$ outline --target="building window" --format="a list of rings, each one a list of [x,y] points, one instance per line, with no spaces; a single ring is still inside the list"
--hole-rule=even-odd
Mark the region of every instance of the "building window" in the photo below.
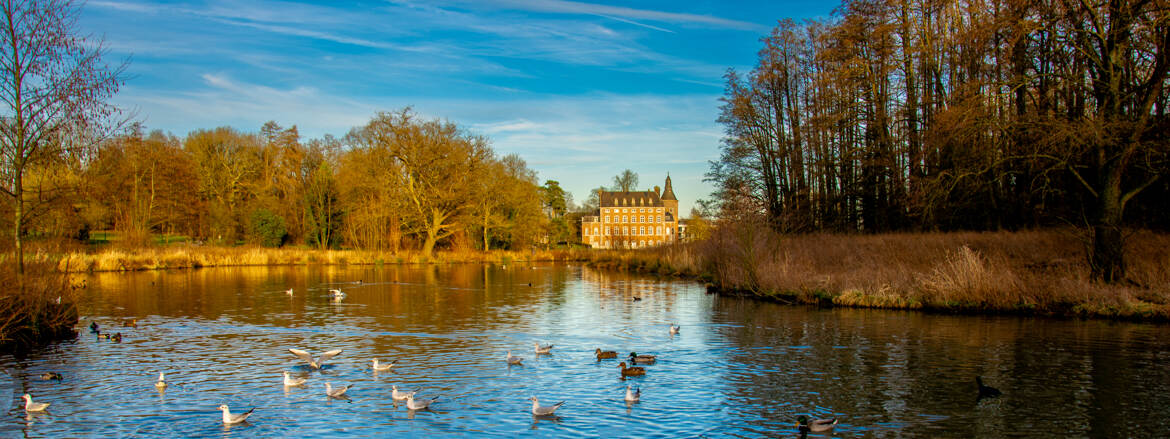
[[[622,221],[623,223],[628,222],[628,217],[624,215],[622,217]]]
[[[606,235],[610,235],[611,233],[611,229],[608,225],[607,227],[606,225],[605,230]]]
[[[639,230],[639,235],[644,235],[645,233],[645,227],[640,227]]]
[[[622,234],[624,235],[628,235],[629,232],[628,227],[622,227]]]
[[[657,229],[657,234],[661,235],[663,233],[663,229],[660,225]]]

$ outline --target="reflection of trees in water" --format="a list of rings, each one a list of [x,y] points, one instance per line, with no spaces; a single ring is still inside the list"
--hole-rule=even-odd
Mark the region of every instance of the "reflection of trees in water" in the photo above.
[[[917,436],[935,436],[945,431],[965,436],[999,436],[1022,433],[1018,429],[1057,435],[1126,436],[1170,433],[1170,421],[1161,410],[1170,405],[1166,387],[1170,381],[1170,369],[1164,366],[1170,355],[1170,328],[1150,325],[1041,319],[928,315],[923,313],[854,309],[816,310],[721,297],[715,303],[715,323],[731,323],[719,329],[736,348],[730,350],[726,374],[731,399],[761,402],[758,419],[748,421],[762,427],[793,419],[800,414],[841,415],[843,424],[880,430],[886,428]],[[976,403],[975,375],[981,375],[1005,392],[1004,397]],[[1123,419],[1143,419],[1126,424]]]

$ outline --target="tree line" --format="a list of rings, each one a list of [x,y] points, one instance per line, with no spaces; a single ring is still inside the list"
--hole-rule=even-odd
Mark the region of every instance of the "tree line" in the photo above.
[[[56,178],[27,186],[39,193],[45,185],[71,185],[43,211],[29,217],[25,233],[84,235],[91,230],[114,230],[129,244],[148,245],[155,235],[180,235],[218,245],[254,244],[267,246],[304,245],[321,249],[344,247],[388,251],[412,248],[429,255],[438,244],[467,249],[524,248],[543,240],[549,220],[545,213],[544,188],[536,184],[536,174],[516,155],[497,156],[486,138],[470,133],[451,122],[424,118],[409,109],[375,114],[366,125],[354,128],[342,138],[302,139],[295,126],[286,128],[269,121],[256,134],[225,127],[191,132],[183,139],[158,131],[146,133],[138,126],[102,142],[82,160],[63,163],[51,172]]]
[[[707,178],[718,186],[713,198],[725,218],[749,213],[762,215],[777,232],[878,232],[904,230],[1010,229],[1072,223],[1087,229],[1090,264],[1095,277],[1108,281],[1124,278],[1123,226],[1170,227],[1170,213],[1160,205],[1170,192],[1166,174],[1170,118],[1166,117],[1170,35],[1170,2],[1163,0],[1074,1],[1070,0],[857,0],[844,2],[830,19],[803,22],[781,21],[763,41],[757,64],[750,72],[728,71],[719,122],[726,128],[720,158],[712,163]]]

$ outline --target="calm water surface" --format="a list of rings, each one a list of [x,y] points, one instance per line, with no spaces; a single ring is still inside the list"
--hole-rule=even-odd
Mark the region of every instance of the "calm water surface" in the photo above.
[[[802,414],[841,420],[834,432],[811,437],[1170,437],[1170,327],[1160,325],[1011,318],[943,316],[904,312],[787,307],[708,295],[695,283],[593,270],[576,266],[441,266],[224,268],[91,276],[82,297],[82,325],[94,321],[125,336],[122,344],[95,338],[84,327],[78,340],[49,347],[26,358],[1,357],[0,394],[10,402],[0,436],[61,437],[180,436],[184,437],[411,436],[796,437],[795,418]],[[620,380],[616,360],[595,361],[592,352],[596,348],[660,355],[645,377]],[[412,412],[390,400],[391,384],[441,398],[431,411]],[[292,346],[315,352],[344,348],[325,371],[310,371],[286,350]],[[534,394],[545,404],[566,400],[556,419],[533,418],[527,398]],[[257,407],[249,423],[225,427],[216,406],[227,403],[235,412]],[[973,377],[979,375],[1005,392],[1003,397],[977,402]],[[46,414],[25,415],[19,396],[26,391],[52,405]],[[323,383],[354,384],[348,400],[328,400]],[[286,389],[280,384],[283,370],[308,379],[308,386]],[[370,372],[369,359],[400,360],[393,372]],[[627,383],[642,387],[643,401],[628,405],[622,400]],[[534,356],[533,342],[556,344],[552,355]],[[342,288],[349,296],[338,304],[326,298],[327,288]],[[506,350],[527,358],[522,367],[505,365]],[[160,394],[152,385],[161,370],[172,386]],[[64,381],[40,381],[40,373],[61,372]],[[668,335],[671,321],[682,325],[681,335]],[[120,326],[135,317],[138,328]]]

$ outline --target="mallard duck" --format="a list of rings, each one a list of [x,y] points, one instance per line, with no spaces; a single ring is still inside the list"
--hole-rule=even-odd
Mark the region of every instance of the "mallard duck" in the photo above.
[[[681,327],[681,326],[676,325],[672,324],[670,325],[669,334],[672,335],[676,335],[680,333]]]
[[[326,389],[326,393],[329,398],[343,398],[348,390],[353,387],[353,384],[345,385],[347,386],[337,388],[333,388],[330,383],[326,382],[325,385]]]
[[[160,371],[158,378],[158,379],[154,385],[155,385],[156,389],[163,390],[167,387],[167,383],[165,382],[164,373]]]
[[[595,355],[598,360],[603,359],[614,359],[617,355],[615,351],[602,351],[599,347],[595,351]]]
[[[978,399],[996,397],[1003,395],[1001,391],[994,387],[984,385],[980,375],[975,378],[978,388]]]
[[[22,397],[25,401],[25,408],[26,412],[38,412],[46,410],[50,405],[52,403],[39,403],[33,402],[31,395],[26,393]]]
[[[63,379],[62,374],[55,372],[45,372],[40,375],[41,380],[57,380],[59,381]]]
[[[636,352],[631,352],[629,355],[629,360],[631,364],[654,364],[656,361],[656,355],[643,354],[641,355],[636,354]]]
[[[544,345],[543,346],[538,343],[533,342],[535,347],[534,350],[536,354],[550,354],[552,349],[554,346],[552,344]]]
[[[533,403],[531,412],[535,416],[549,416],[554,415],[555,411],[563,405],[566,401],[562,401],[552,405],[544,406],[539,405],[538,399],[535,395],[529,398]]]
[[[627,367],[627,364],[624,362],[620,362],[619,366],[622,376],[640,376],[645,375],[645,369],[641,367]]]
[[[321,369],[324,365],[324,363],[333,357],[343,352],[342,350],[338,349],[324,352],[315,360],[311,354],[303,350],[291,348],[287,350],[302,360],[308,363],[309,367],[315,370]]]
[[[111,338],[110,334],[106,333],[102,333],[100,332],[98,333],[97,334],[97,338],[100,339],[109,339]]]
[[[512,365],[520,365],[524,359],[524,357],[514,356],[507,350],[506,356],[506,360],[507,364]]]
[[[806,416],[802,415],[797,418],[797,426],[802,433],[806,431],[817,432],[821,432],[831,430],[838,422],[836,418],[826,419],[811,419]]]
[[[635,389],[631,389],[631,385],[627,385],[625,397],[625,401],[630,402],[636,402],[640,400],[640,388]]]
[[[252,414],[255,409],[255,407],[242,414],[231,414],[229,408],[226,404],[218,406],[222,413],[222,419],[224,424],[234,424],[243,422]]]
[[[132,327],[136,328],[137,326],[137,320],[135,319],[131,319],[129,320],[124,322],[124,326],[127,327]]]
[[[110,337],[111,340],[118,343],[122,342],[123,338],[121,333],[119,332],[120,333],[115,333],[114,336]]]

